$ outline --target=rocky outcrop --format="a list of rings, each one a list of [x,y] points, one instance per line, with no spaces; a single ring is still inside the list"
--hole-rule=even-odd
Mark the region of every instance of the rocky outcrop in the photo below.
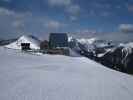
[[[125,47],[121,46],[120,47],[116,47],[116,48],[110,51],[101,57],[99,59],[100,63],[102,63],[104,65],[109,67],[120,71],[129,73],[133,74],[133,48],[129,47]]]

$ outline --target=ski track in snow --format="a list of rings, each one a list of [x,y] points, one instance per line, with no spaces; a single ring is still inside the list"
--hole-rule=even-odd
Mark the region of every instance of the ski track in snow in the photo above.
[[[9,50],[4,48],[0,48],[0,100],[133,100],[133,77],[129,75],[109,69],[86,58],[82,57],[71,57],[56,55],[41,55],[39,56],[27,54],[22,53],[16,50]]]

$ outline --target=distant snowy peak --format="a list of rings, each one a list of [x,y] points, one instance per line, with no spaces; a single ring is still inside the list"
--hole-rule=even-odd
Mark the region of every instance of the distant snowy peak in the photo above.
[[[133,42],[129,42],[127,43],[120,43],[119,46],[122,47],[129,47],[133,48]]]
[[[74,45],[70,47],[74,48],[72,47],[81,48],[77,50],[79,50],[89,52],[93,52],[93,51],[98,49],[96,48],[101,48],[106,49],[104,48],[108,49],[106,48],[111,48],[115,46],[115,45],[116,44],[111,41],[103,40],[99,38],[95,37],[91,38],[86,38],[74,39],[71,37],[68,39],[71,44],[72,44]]]
[[[130,54],[133,52],[133,42],[130,42],[125,44],[123,43],[122,43],[118,46],[122,48],[122,51],[127,53]]]
[[[128,47],[133,48],[133,42],[128,42],[130,43],[125,44],[125,47]]]
[[[13,49],[21,49],[21,43],[30,43],[30,48],[33,49],[39,49],[40,47],[40,42],[36,37],[29,35],[28,36],[25,35],[21,36],[20,39],[19,37],[17,41],[16,39],[16,41],[5,46],[5,47]]]
[[[74,41],[72,40],[75,39],[71,36],[72,37],[68,37],[68,42]]]
[[[87,44],[85,43],[89,44],[93,44],[96,40],[97,42],[98,38],[88,38],[90,39],[80,38],[82,39],[77,39],[78,42],[82,44]]]
[[[116,44],[114,43],[110,40],[111,41],[107,40],[103,40],[95,37],[94,38],[84,39],[85,38],[79,39],[77,39],[78,42],[83,45],[88,45],[90,48],[90,45],[96,47],[97,48],[101,48],[113,46]]]

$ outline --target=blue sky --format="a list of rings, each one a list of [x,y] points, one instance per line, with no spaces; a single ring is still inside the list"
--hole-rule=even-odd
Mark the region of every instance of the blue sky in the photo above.
[[[131,38],[133,31],[133,0],[0,0],[0,37],[14,37],[19,36],[23,34],[33,34],[40,37],[45,37],[51,32],[67,32],[72,33],[76,35],[83,36],[83,35],[88,36],[93,36],[91,35],[110,37],[114,38],[121,36],[126,39]]]

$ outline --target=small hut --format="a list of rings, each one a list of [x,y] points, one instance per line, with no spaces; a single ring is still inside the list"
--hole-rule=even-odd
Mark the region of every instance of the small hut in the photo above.
[[[30,50],[30,43],[21,43],[21,50]]]

